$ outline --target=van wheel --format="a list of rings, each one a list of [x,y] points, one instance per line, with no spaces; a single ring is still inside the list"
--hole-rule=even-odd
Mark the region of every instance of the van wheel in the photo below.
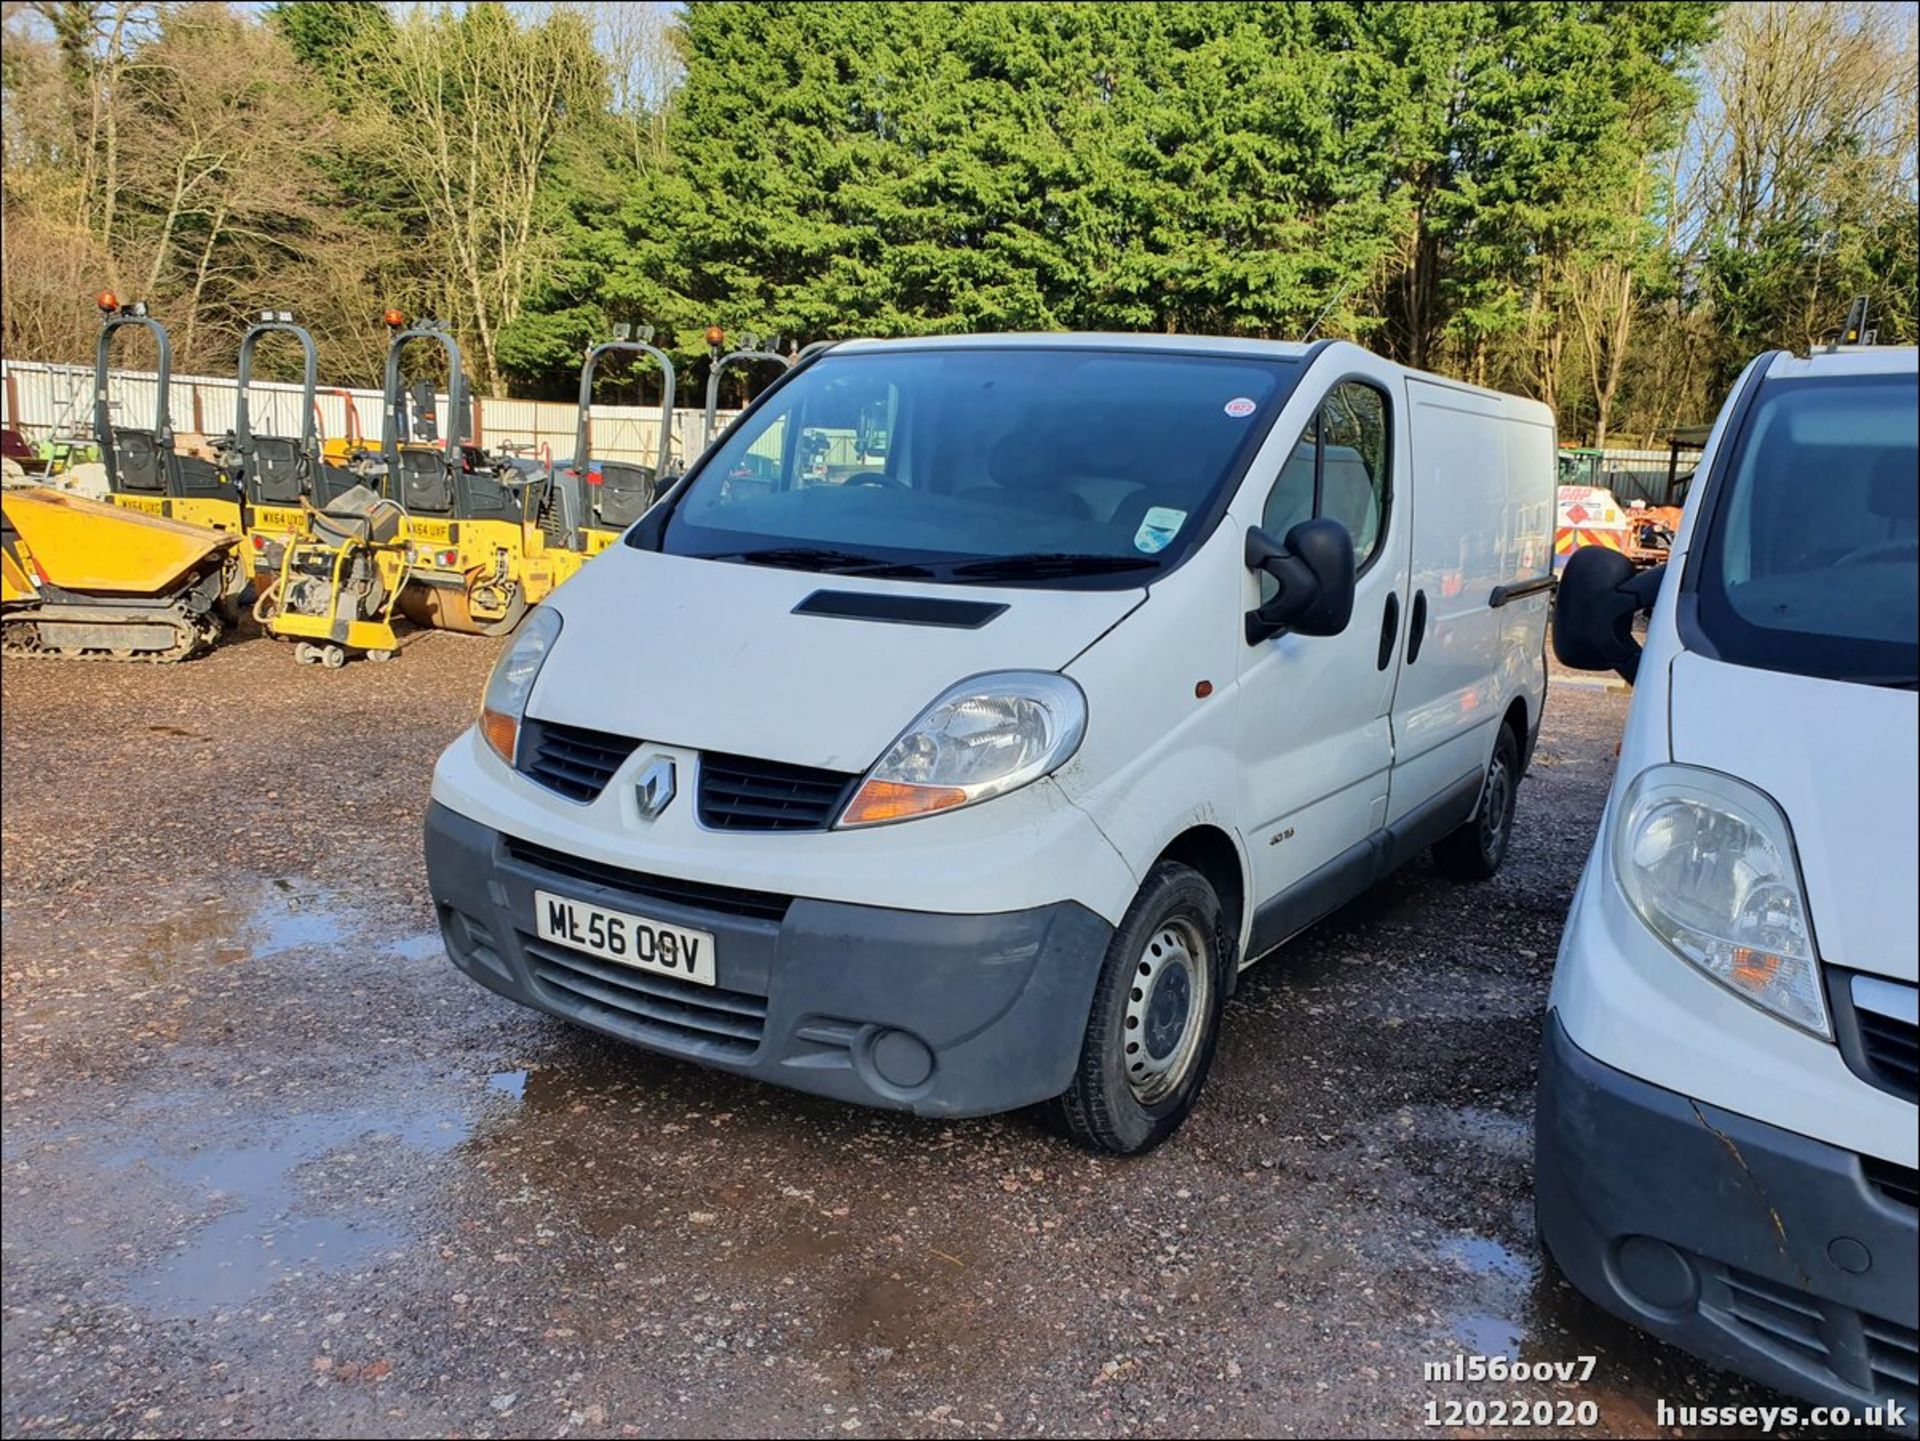
[[[1489,880],[1502,865],[1510,841],[1519,777],[1519,746],[1510,727],[1501,726],[1476,812],[1469,820],[1433,846],[1432,853],[1436,867],[1449,878],[1463,883]]]
[[[1150,873],[1110,943],[1097,986],[1074,1080],[1069,1089],[1049,1105],[1050,1119],[1065,1135],[1090,1149],[1133,1155],[1151,1149],[1177,1130],[1197,1099],[1214,1054],[1234,950],[1215,890],[1199,872],[1175,862],[1162,862]]]

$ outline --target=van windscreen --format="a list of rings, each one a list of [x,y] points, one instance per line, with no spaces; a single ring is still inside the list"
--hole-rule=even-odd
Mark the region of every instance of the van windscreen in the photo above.
[[[1714,652],[1731,663],[1830,679],[1913,687],[1920,656],[1920,451],[1915,438],[1920,399],[1914,375],[1864,374],[1765,382],[1736,440],[1720,485],[1699,565],[1688,578],[1697,593],[1697,625]]]
[[[828,354],[775,391],[723,439],[676,502],[660,541],[667,553],[850,574],[898,575],[959,583],[1136,587],[1179,564],[1211,529],[1297,378],[1301,366],[1291,360],[1081,347],[931,347]]]

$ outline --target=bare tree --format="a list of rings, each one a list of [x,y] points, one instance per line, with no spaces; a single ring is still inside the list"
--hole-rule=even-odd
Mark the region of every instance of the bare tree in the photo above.
[[[565,129],[604,103],[605,70],[584,15],[559,7],[527,26],[501,5],[474,5],[461,12],[417,7],[401,15],[367,60],[382,78],[364,112],[372,144],[424,221],[426,239],[437,264],[442,305],[477,342],[484,384],[497,394],[504,383],[496,349],[501,331],[514,320],[551,250],[551,234],[539,209],[548,160]]]

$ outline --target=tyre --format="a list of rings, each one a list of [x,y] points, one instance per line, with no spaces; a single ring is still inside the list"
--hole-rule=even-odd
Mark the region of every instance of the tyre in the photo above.
[[[1049,1105],[1049,1118],[1061,1132],[1087,1148],[1118,1154],[1137,1154],[1155,1148],[1178,1128],[1197,1100],[1214,1055],[1225,996],[1235,957],[1235,943],[1212,885],[1193,868],[1164,861],[1152,870],[1111,940],[1097,984],[1072,1086]]]
[[[1434,861],[1441,873],[1458,882],[1479,882],[1491,878],[1502,864],[1510,841],[1520,773],[1520,750],[1512,729],[1502,724],[1481,792],[1480,804],[1470,819],[1431,847]]]

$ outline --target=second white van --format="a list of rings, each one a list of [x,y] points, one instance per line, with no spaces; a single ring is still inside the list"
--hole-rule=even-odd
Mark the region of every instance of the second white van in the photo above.
[[[1456,879],[1485,879],[1500,866],[1541,715],[1555,508],[1555,427],[1542,405],[1407,370],[1350,345],[1143,336],[1029,335],[844,343],[814,354],[775,383],[630,532],[526,618],[489,680],[479,720],[438,761],[425,837],[430,884],[451,959],[472,978],[517,1001],[648,1048],[810,1092],[930,1115],[979,1115],[1044,1102],[1069,1135],[1101,1150],[1139,1152],[1167,1137],[1195,1104],[1240,970],[1422,851]]]

